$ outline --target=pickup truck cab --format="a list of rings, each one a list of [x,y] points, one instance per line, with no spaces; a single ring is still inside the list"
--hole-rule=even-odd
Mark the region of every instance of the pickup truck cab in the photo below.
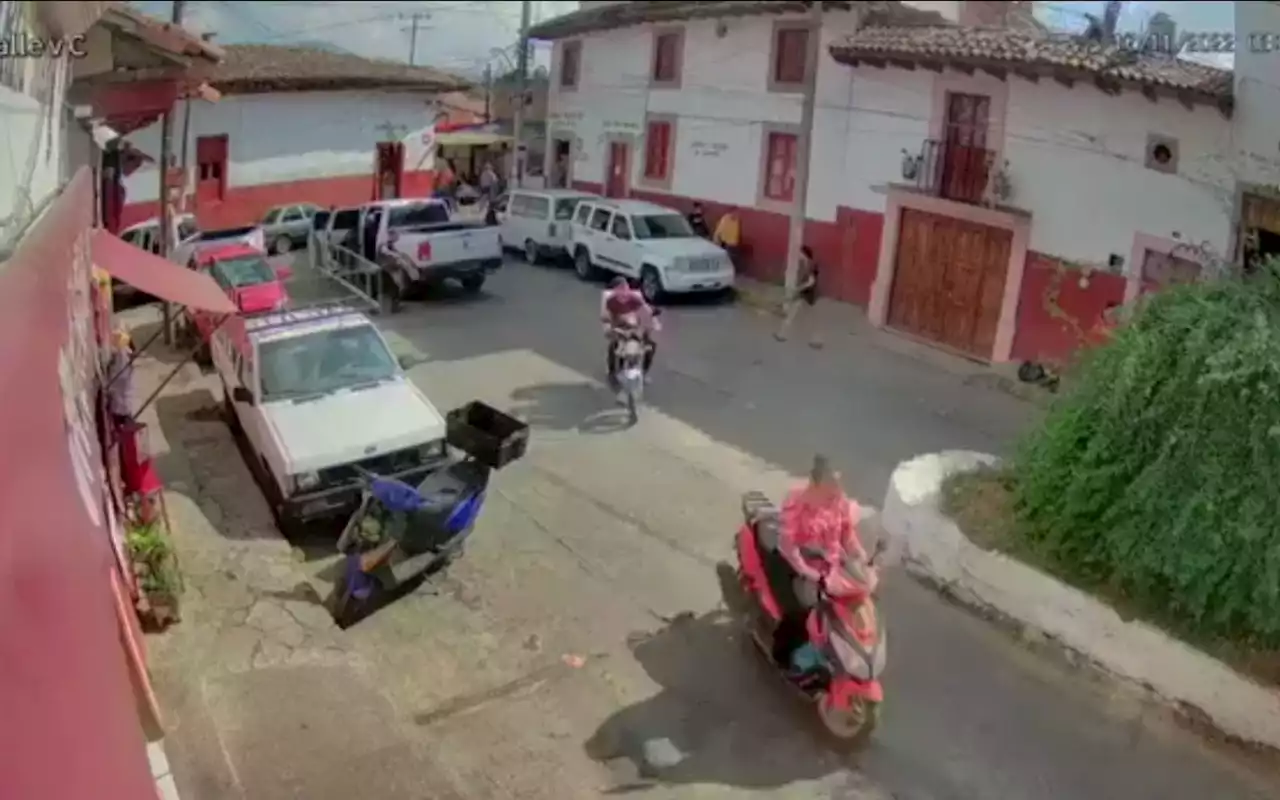
[[[249,226],[211,231],[201,231],[193,214],[183,214],[174,216],[171,241],[174,247],[172,261],[195,268],[198,254],[204,250],[230,244],[243,244],[261,251],[265,250],[265,242],[262,229],[257,226]],[[153,218],[126,228],[119,237],[133,245],[156,254],[160,255],[160,218]]]
[[[228,420],[243,432],[253,468],[284,533],[308,522],[348,515],[360,501],[360,484],[356,467],[416,485],[425,475],[448,460],[446,422],[436,408],[410,380],[378,330],[366,315],[350,307],[330,306],[231,319],[218,330],[212,341],[212,360],[222,383]]]
[[[581,201],[574,212],[571,247],[576,272],[582,280],[592,280],[602,270],[639,280],[641,290],[648,302],[655,303],[668,293],[729,291],[734,285],[735,271],[730,255],[720,247],[697,235],[681,212],[652,203],[632,200],[599,200]]]
[[[363,204],[353,216],[350,209],[339,209],[330,217],[326,239],[332,244],[356,249],[365,259],[375,262],[386,269],[401,296],[415,289],[456,279],[468,293],[479,291],[490,272],[502,265],[502,250],[497,226],[489,226],[479,221],[451,221],[448,205],[440,199],[397,199]],[[354,222],[354,230],[347,228]]]

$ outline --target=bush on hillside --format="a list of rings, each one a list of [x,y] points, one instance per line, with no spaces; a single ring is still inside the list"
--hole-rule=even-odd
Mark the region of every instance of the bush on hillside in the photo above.
[[[1111,343],[1086,355],[1068,392],[1024,443],[1015,460],[1015,506],[1025,544],[1082,584],[1109,587],[1158,616],[1175,619],[1187,632],[1272,648],[1280,644],[1280,262],[1274,261],[1255,275],[1169,289],[1145,301],[1130,324],[1120,329]]]

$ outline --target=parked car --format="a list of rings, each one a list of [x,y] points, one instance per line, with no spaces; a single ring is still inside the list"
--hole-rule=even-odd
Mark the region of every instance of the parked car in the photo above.
[[[173,217],[172,241],[174,245],[172,261],[194,268],[199,253],[204,250],[232,244],[243,244],[261,251],[265,251],[265,242],[262,229],[256,225],[201,232],[193,214],[183,214]],[[120,235],[123,240],[140,248],[160,255],[160,218],[152,218],[125,229]]]
[[[641,290],[648,301],[657,303],[667,293],[719,292],[731,290],[736,275],[731,258],[724,249],[697,235],[680,212],[653,203],[631,200],[600,200],[580,201],[574,213],[571,244],[576,272],[582,280],[592,280],[603,270],[639,280]]]
[[[440,199],[398,199],[364,204],[357,209],[355,229],[348,228],[351,209],[341,209],[331,216],[325,237],[330,243],[356,250],[365,258],[382,266],[390,277],[398,296],[448,280],[456,280],[469,292],[479,291],[490,272],[501,266],[502,253],[497,226],[488,226],[480,221],[451,221],[448,206]]]
[[[289,303],[289,296],[284,283],[292,276],[292,270],[286,265],[274,267],[268,262],[264,253],[242,245],[231,245],[205,251],[198,256],[196,269],[209,275],[232,300],[240,313],[245,316],[286,309]],[[200,344],[196,351],[196,362],[206,366],[210,360],[210,340],[222,322],[221,316],[199,311],[190,311],[190,320]]]
[[[261,223],[265,240],[272,254],[285,254],[296,247],[305,247],[313,218],[321,209],[317,205],[304,203],[300,204],[277,206],[268,210]]]
[[[504,248],[521,250],[529,264],[533,264],[543,259],[558,259],[568,255],[568,246],[571,241],[571,223],[574,212],[579,203],[586,200],[600,200],[599,196],[568,189],[549,189],[543,190],[517,189],[495,200],[494,207],[500,227],[501,242]]]
[[[320,307],[230,319],[212,337],[212,360],[221,382],[228,421],[244,434],[251,463],[279,525],[286,534],[309,522],[350,515],[362,497],[359,469],[416,485],[429,473],[447,463],[446,421],[410,379],[371,319],[353,307],[331,304]]]

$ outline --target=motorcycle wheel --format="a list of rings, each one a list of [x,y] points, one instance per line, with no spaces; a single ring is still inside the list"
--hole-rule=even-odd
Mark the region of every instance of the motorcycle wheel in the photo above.
[[[826,732],[836,739],[857,746],[861,745],[869,739],[878,723],[880,704],[858,698],[848,709],[838,709],[830,702],[829,695],[823,691],[816,699],[818,716]]]

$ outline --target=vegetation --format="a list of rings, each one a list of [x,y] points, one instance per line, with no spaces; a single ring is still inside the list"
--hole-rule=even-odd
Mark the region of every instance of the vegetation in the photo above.
[[[172,547],[158,520],[134,527],[127,532],[126,544],[143,592],[149,594],[176,596],[181,592],[181,578],[178,572]]]
[[[1280,652],[1280,262],[1271,262],[1254,275],[1173,288],[1148,299],[1109,344],[1085,354],[1068,389],[1041,426],[1025,440],[1007,472],[959,479],[948,486],[949,501],[966,531],[987,527],[987,544],[1023,557],[1201,644],[1230,642],[1233,652]]]

